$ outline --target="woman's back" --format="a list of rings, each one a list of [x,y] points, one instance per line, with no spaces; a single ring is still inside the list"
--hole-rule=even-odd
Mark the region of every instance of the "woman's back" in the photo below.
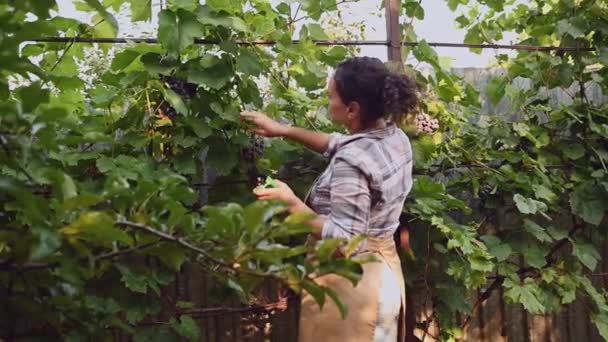
[[[388,124],[386,127],[362,132],[347,136],[336,134],[331,134],[329,147],[325,155],[332,158],[327,170],[321,175],[312,191],[310,204],[316,212],[333,218],[324,229],[323,236],[348,237],[362,233],[375,237],[390,237],[398,227],[400,214],[405,200],[412,186],[412,152],[409,140],[405,134],[393,124]],[[337,187],[336,181],[341,182]],[[353,196],[356,192],[360,196]]]

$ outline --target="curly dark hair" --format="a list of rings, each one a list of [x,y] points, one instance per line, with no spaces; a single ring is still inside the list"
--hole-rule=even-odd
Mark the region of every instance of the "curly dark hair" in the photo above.
[[[392,73],[380,59],[371,57],[353,57],[339,64],[334,75],[334,79],[337,91],[343,102],[347,104],[354,101],[358,102],[361,108],[363,124],[368,124],[380,118],[389,118],[395,121],[399,121],[403,115],[412,112],[416,107],[418,102],[416,81],[407,75]]]

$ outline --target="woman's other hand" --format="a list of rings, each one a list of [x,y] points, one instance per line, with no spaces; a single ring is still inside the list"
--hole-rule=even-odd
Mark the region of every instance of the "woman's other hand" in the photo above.
[[[274,199],[283,201],[289,206],[291,207],[297,204],[300,200],[294,193],[289,186],[285,183],[275,179],[276,187],[274,188],[266,188],[258,187],[253,190],[254,194],[258,197],[259,200],[270,200]]]
[[[249,122],[250,122],[256,126],[252,131],[256,134],[261,135],[267,137],[272,137],[285,136],[287,131],[288,127],[277,122],[271,119],[263,113],[247,111],[243,111],[241,114],[241,118]]]

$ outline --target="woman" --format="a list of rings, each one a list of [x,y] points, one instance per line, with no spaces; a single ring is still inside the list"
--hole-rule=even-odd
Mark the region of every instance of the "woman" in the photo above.
[[[267,137],[287,137],[331,158],[329,165],[312,187],[310,194],[305,201],[300,200],[285,183],[278,182],[278,188],[253,190],[260,200],[279,199],[288,204],[291,213],[305,212],[314,215],[311,224],[314,238],[351,238],[359,234],[365,234],[369,237],[359,246],[358,253],[376,255],[381,262],[363,263],[363,275],[356,287],[342,277],[331,274],[315,279],[319,284],[332,287],[348,308],[348,315],[343,320],[336,305],[328,300],[321,310],[310,294],[303,293],[299,333],[299,341],[403,341],[405,298],[403,275],[393,238],[406,197],[412,187],[412,153],[409,139],[394,123],[404,114],[413,110],[417,102],[415,81],[406,76],[391,73],[378,58],[356,57],[345,61],[339,65],[328,85],[329,109],[332,120],[345,126],[350,134],[327,134],[279,124],[258,112],[243,112],[241,116],[255,125],[254,132]]]

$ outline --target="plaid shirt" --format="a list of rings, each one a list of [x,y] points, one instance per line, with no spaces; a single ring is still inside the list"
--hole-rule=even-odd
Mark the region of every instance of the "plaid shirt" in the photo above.
[[[386,238],[391,237],[399,225],[399,218],[406,198],[412,186],[412,152],[409,140],[404,132],[391,123],[384,128],[364,131],[353,135],[344,135],[337,133],[330,134],[329,146],[324,155],[331,158],[329,165],[314,183],[307,199],[308,204],[317,214],[327,217],[322,232],[322,238],[349,238],[362,233],[375,237]]]

